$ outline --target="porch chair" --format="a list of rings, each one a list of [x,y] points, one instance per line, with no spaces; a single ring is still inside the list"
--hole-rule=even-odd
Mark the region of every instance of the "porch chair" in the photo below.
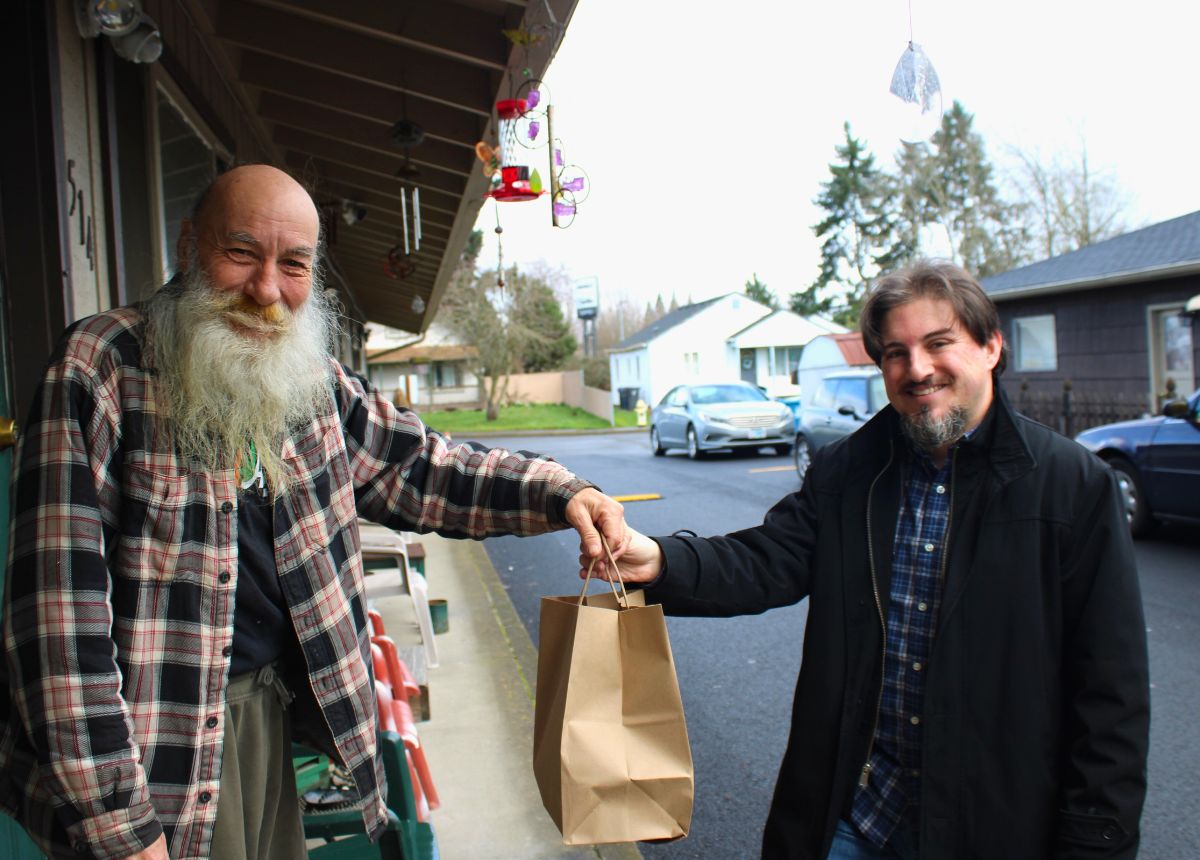
[[[364,562],[376,560],[390,560],[399,571],[402,589],[411,599],[424,653],[426,668],[437,668],[439,660],[425,578],[411,567],[406,542],[400,534],[391,529],[364,521],[360,521],[360,540]]]

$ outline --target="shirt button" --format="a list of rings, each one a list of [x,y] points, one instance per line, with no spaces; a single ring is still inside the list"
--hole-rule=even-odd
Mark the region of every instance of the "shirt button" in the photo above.
[[[224,584],[229,582],[231,577],[229,571],[222,571],[219,575],[218,579],[220,583]]]
[[[912,769],[909,774],[914,778],[919,778],[921,773],[919,769]]]
[[[927,611],[928,607],[926,602],[923,601],[918,603],[917,607],[919,611],[923,612]]]
[[[220,511],[225,514],[229,514],[233,510],[233,506],[231,502],[226,501],[220,506]]]
[[[915,726],[919,725],[921,721],[919,716],[912,716],[910,719],[910,723]]]
[[[922,664],[919,662],[914,662],[912,665],[913,670],[919,672],[922,670]]]
[[[936,486],[936,492],[939,494],[944,494],[946,490],[945,486],[940,484]]]
[[[218,724],[218,719],[215,717],[210,717],[206,720],[206,724],[208,728],[215,728]]]
[[[936,546],[932,543],[926,543],[924,546],[924,550],[927,552],[933,552]]]
[[[212,796],[210,792],[206,791],[202,791],[198,796],[199,803],[207,803],[211,801]]]

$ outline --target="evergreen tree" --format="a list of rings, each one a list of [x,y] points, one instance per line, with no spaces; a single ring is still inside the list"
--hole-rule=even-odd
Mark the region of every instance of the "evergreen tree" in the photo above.
[[[745,281],[744,292],[748,297],[776,311],[779,307],[779,301],[773,291],[771,291],[767,285],[759,280],[756,273],[753,273],[752,279]]]
[[[519,274],[519,288],[525,292],[514,308],[514,321],[526,330],[526,339],[521,358],[524,372],[530,373],[562,369],[577,347],[577,342],[563,313],[561,305],[552,288],[543,281]]]
[[[878,167],[863,141],[853,137],[848,121],[844,126],[845,141],[835,149],[838,160],[829,165],[831,178],[821,185],[821,191],[814,202],[825,212],[825,218],[812,228],[821,243],[821,261],[818,277],[807,289],[793,294],[789,303],[790,309],[803,315],[833,312],[835,319],[852,324],[856,321],[870,280],[884,268],[894,266],[908,256],[910,251],[898,238],[896,218],[896,188],[894,182]]]
[[[957,262],[978,277],[985,277],[1019,265],[1025,260],[1028,237],[1021,204],[1007,204],[1000,196],[982,136],[973,129],[974,117],[956,100],[942,118],[942,125],[932,138],[932,151],[927,144],[905,145],[898,158],[901,177],[901,214],[911,239],[922,226],[934,226],[943,230]]]

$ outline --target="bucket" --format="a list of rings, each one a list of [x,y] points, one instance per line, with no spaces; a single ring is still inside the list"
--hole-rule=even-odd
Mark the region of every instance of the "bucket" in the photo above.
[[[448,632],[449,628],[448,604],[446,599],[433,598],[429,600],[429,607],[432,623],[433,630],[435,634],[442,634]]]

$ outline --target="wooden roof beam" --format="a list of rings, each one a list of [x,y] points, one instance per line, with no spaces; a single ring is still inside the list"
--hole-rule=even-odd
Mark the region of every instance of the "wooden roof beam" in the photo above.
[[[425,129],[427,142],[431,139],[465,149],[473,149],[475,142],[482,138],[490,118],[415,96],[407,99],[400,87],[364,82],[348,85],[345,78],[337,74],[285,60],[248,52],[243,55],[239,70],[240,83],[267,91],[260,97],[260,107],[273,103],[293,110],[302,105],[314,106],[331,115],[342,117],[348,114],[382,125],[384,140],[391,125],[405,114]],[[286,99],[286,103],[270,102],[278,98]]]
[[[324,27],[338,28],[496,71],[503,71],[507,58],[507,42],[499,33],[499,28],[518,26],[521,15],[513,11],[498,17],[468,6],[455,5],[451,11],[447,2],[396,2],[380,3],[375,0],[340,0],[334,5],[325,0],[253,0],[256,4],[310,20]]]
[[[352,32],[328,28],[299,17],[284,18],[276,11],[240,0],[223,0],[217,19],[216,36],[247,51],[281,58],[358,80],[402,89],[485,117],[489,115],[496,88],[496,76],[489,71]]]

